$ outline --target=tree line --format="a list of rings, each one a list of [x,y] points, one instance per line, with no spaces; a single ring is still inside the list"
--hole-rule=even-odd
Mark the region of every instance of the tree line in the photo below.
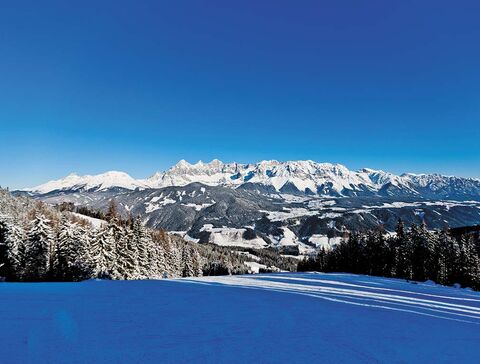
[[[60,214],[60,218],[40,205],[30,212],[30,216],[25,224],[21,225],[7,219],[0,220],[0,275],[11,281],[76,281],[92,278],[115,279],[150,279],[174,277],[202,276],[203,259],[193,245],[170,236],[163,231],[152,231],[145,228],[139,219],[122,220],[116,212],[113,202],[107,214],[108,219],[99,227],[94,229],[86,223],[80,223],[77,217],[64,213]]]
[[[380,229],[363,233],[352,233],[338,244],[329,250],[322,248],[318,253],[299,262],[297,269],[303,271],[343,272],[399,278],[410,280],[421,281],[431,280],[439,284],[448,285],[460,284],[462,286],[480,290],[480,243],[478,237],[472,234],[464,234],[453,236],[447,230],[439,231],[429,231],[425,224],[413,225],[409,228],[405,228],[403,222],[399,220],[395,234],[389,235]]]

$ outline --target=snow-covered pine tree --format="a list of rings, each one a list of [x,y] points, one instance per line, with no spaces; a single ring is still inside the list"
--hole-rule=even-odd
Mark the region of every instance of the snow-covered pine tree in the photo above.
[[[136,279],[139,277],[138,268],[138,251],[135,242],[135,237],[132,230],[127,229],[119,239],[116,243],[117,250],[116,269],[115,267],[116,274],[118,279]]]
[[[195,272],[193,264],[192,250],[190,246],[187,244],[185,244],[182,249],[181,264],[182,262],[182,277],[190,277],[195,276]]]
[[[57,242],[55,246],[55,257],[53,265],[54,275],[56,279],[69,281],[73,279],[72,270],[77,260],[79,243],[79,237],[76,232],[75,225],[71,223],[66,215],[63,215],[58,227]]]
[[[150,234],[147,234],[146,241],[147,241],[148,251],[148,271],[147,278],[150,279],[156,279],[160,277],[161,273],[158,268],[157,262],[158,256],[158,251],[156,245],[153,240]]]
[[[113,278],[113,266],[115,259],[115,240],[108,226],[103,226],[97,230],[95,235],[90,243],[90,255],[93,268],[93,276],[99,278],[109,279]]]
[[[182,246],[182,257],[181,261],[182,265],[182,277],[198,277],[203,275],[203,263],[199,253],[191,244],[187,243]]]
[[[203,260],[198,250],[193,247],[192,248],[192,262],[193,264],[194,276],[198,277],[203,276]]]
[[[144,279],[150,277],[150,262],[149,255],[150,243],[146,232],[144,227],[143,227],[139,218],[136,218],[133,223],[133,227],[132,231],[134,240],[134,244],[136,247],[137,252],[138,272],[138,279]]]
[[[76,224],[75,232],[77,236],[78,243],[79,243],[77,251],[77,259],[74,265],[81,271],[84,278],[82,279],[87,279],[94,276],[95,266],[95,262],[92,256],[92,251],[91,244],[97,237],[99,229],[89,226],[85,226]]]
[[[75,239],[77,243],[76,255],[75,260],[73,264],[70,269],[72,270],[73,280],[82,280],[90,278],[92,275],[93,268],[91,262],[92,260],[90,254],[90,245],[91,237],[94,235],[95,231],[91,226],[89,230],[84,226],[78,224],[74,224],[74,229]]]
[[[54,249],[53,232],[48,220],[42,215],[42,214],[37,213],[35,217],[31,222],[27,237],[25,256],[25,278],[28,280],[42,280],[49,279],[51,274],[53,253]]]
[[[22,280],[24,274],[25,264],[26,238],[24,228],[15,224],[8,224],[8,233],[6,236],[6,244],[8,248],[8,257],[10,264],[12,268],[12,277],[9,277],[13,280]]]
[[[11,275],[13,268],[9,259],[8,254],[9,251],[7,243],[7,237],[9,233],[8,225],[6,221],[0,220],[0,277],[5,278]]]
[[[112,279],[126,279],[122,277],[126,274],[125,267],[126,263],[125,258],[128,253],[125,250],[125,237],[126,233],[124,228],[121,224],[117,214],[113,214],[110,218],[106,228],[108,231],[108,233],[112,240],[112,254],[109,262],[110,266],[110,273]]]
[[[468,235],[464,235],[461,239],[460,244],[459,265],[459,269],[461,281],[464,285],[476,289],[480,289],[480,259],[477,254],[474,242],[473,237]]]
[[[149,262],[149,266],[150,278],[158,279],[164,277],[172,276],[169,272],[167,267],[164,244],[166,243],[165,239],[169,237],[164,231],[160,230],[161,231],[148,231],[147,237],[148,235],[149,257],[148,255]]]
[[[165,233],[165,237],[163,241],[163,244],[165,256],[166,274],[169,278],[180,277],[182,276],[182,269],[183,267],[181,262],[182,258],[181,252],[178,248],[176,242],[172,240],[170,236]]]
[[[156,266],[157,276],[156,278],[161,278],[165,276],[167,271],[166,261],[165,254],[165,250],[160,242],[155,239],[152,239],[152,242],[155,248],[156,252],[156,260],[155,262]]]

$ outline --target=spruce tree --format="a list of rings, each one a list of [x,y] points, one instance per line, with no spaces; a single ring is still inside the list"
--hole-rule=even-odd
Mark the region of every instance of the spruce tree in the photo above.
[[[448,236],[445,231],[436,234],[437,242],[435,246],[435,260],[437,263],[437,273],[435,281],[441,284],[447,284],[449,280],[449,268],[450,270],[448,258],[449,250],[450,243],[449,242]]]
[[[432,237],[426,228],[425,224],[420,225],[422,226],[413,225],[409,233],[413,246],[412,256],[411,256],[413,275],[413,280],[423,281],[430,279],[435,275],[434,268],[435,265],[433,261],[434,251],[434,246]]]
[[[182,277],[190,277],[195,276],[195,271],[193,261],[192,251],[191,247],[187,244],[185,244],[182,249],[181,263],[182,265]]]
[[[73,280],[72,271],[77,260],[78,250],[80,244],[78,235],[76,233],[74,224],[71,223],[66,215],[64,215],[59,225],[58,229],[57,242],[55,246],[55,257],[53,266],[55,278],[61,280]]]
[[[153,236],[149,235],[149,239],[148,239],[150,247],[149,254],[150,278],[156,278],[154,279],[162,278],[167,270],[165,259],[165,252],[163,248],[159,243]]]
[[[177,277],[181,277],[183,273],[182,268],[183,270],[182,261],[181,263],[182,257],[181,253],[176,244],[166,233],[166,235],[163,246],[164,246],[165,257],[166,271],[168,277],[172,278]]]
[[[7,238],[9,231],[6,221],[0,220],[0,278],[6,278],[11,275],[12,271],[11,263],[9,257],[9,251],[7,243]]]
[[[25,264],[26,240],[25,232],[23,228],[14,224],[8,224],[8,233],[6,236],[6,243],[8,250],[8,258],[10,263],[11,271],[11,276],[6,278],[14,280],[22,280],[24,276]]]
[[[136,248],[137,252],[138,278],[143,279],[150,277],[150,260],[149,256],[150,242],[148,238],[147,234],[138,217],[134,222],[132,231],[134,240],[134,244]]]
[[[52,229],[49,225],[49,221],[41,214],[37,213],[34,219],[30,224],[30,228],[28,232],[25,255],[25,278],[29,280],[42,280],[49,279],[52,271],[52,262],[54,248],[53,237],[53,233]]]
[[[117,279],[136,279],[139,277],[138,266],[138,253],[137,248],[135,242],[135,237],[132,230],[128,229],[123,234],[116,242],[117,251],[116,266],[115,270],[117,275]]]
[[[107,212],[105,215],[106,220],[109,222],[113,220],[118,220],[119,216],[117,207],[116,202],[114,199],[111,199],[109,205]]]
[[[480,289],[480,260],[477,254],[475,245],[471,236],[465,235],[461,239],[460,243],[459,266],[459,271],[462,285],[477,289]]]
[[[397,234],[391,241],[393,246],[394,256],[394,267],[393,269],[395,277],[408,279],[412,279],[413,271],[411,262],[411,258],[413,254],[413,245],[411,235],[406,233],[404,227],[403,222],[400,218],[396,230]]]
[[[198,277],[203,276],[203,260],[200,255],[197,249],[193,248],[192,249],[192,262],[194,274],[194,276]]]
[[[366,273],[370,275],[385,275],[389,272],[386,267],[387,265],[387,259],[388,253],[384,233],[379,229],[368,233],[365,244],[365,255],[367,259],[367,269]]]
[[[74,224],[74,230],[75,240],[77,243],[75,258],[75,260],[71,266],[70,265],[70,270],[74,281],[88,279],[92,277],[93,267],[91,263],[92,261],[90,254],[90,243],[93,235],[95,231],[93,228],[87,229],[83,225]]]
[[[90,252],[93,268],[93,273],[95,277],[107,279],[113,278],[114,274],[113,267],[115,259],[115,241],[111,231],[107,225],[99,229],[90,243]]]

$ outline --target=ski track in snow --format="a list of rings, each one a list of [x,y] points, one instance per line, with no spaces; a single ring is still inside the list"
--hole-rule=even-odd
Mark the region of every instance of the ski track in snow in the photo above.
[[[458,321],[480,325],[480,295],[477,299],[464,297],[454,297],[379,287],[375,286],[361,285],[332,280],[314,279],[274,275],[262,275],[254,277],[247,276],[231,277],[206,277],[185,279],[184,281],[218,284],[247,288],[270,290],[308,296],[340,303],[399,311],[442,319]],[[448,302],[458,300],[477,304],[475,306]],[[386,294],[377,291],[387,291],[392,293]],[[346,287],[352,288],[338,288],[334,286]],[[307,282],[312,284],[301,284]]]

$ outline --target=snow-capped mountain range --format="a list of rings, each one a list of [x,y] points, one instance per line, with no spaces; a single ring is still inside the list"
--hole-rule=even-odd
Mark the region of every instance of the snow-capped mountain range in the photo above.
[[[200,162],[191,164],[183,160],[164,172],[158,172],[146,179],[135,179],[123,172],[110,172],[93,176],[80,176],[76,174],[16,193],[24,194],[53,205],[67,203],[97,211],[105,211],[114,199],[122,216],[138,216],[146,226],[168,230],[202,243],[257,248],[266,246],[280,250],[287,254],[302,254],[316,247],[329,245],[340,239],[345,230],[365,230],[381,227],[393,232],[399,218],[407,225],[425,222],[430,229],[475,225],[480,222],[480,180],[434,174],[396,174],[365,168],[354,172],[342,165],[309,161],[264,161],[252,164],[224,163],[217,160],[207,163]]]
[[[480,179],[455,177],[436,174],[409,174],[397,175],[379,170],[365,168],[357,171],[352,171],[340,164],[318,163],[310,160],[281,162],[277,161],[263,161],[251,164],[225,163],[215,159],[209,163],[198,162],[192,165],[183,159],[165,172],[158,172],[146,179],[135,179],[123,172],[111,171],[103,174],[82,176],[71,174],[64,178],[23,190],[35,195],[64,191],[103,191],[115,188],[131,190],[140,189],[156,189],[173,186],[184,186],[196,182],[211,186],[241,187],[252,189],[265,188],[273,192],[279,192],[325,196],[367,196],[371,195],[392,196],[402,195],[461,199],[480,198]]]

